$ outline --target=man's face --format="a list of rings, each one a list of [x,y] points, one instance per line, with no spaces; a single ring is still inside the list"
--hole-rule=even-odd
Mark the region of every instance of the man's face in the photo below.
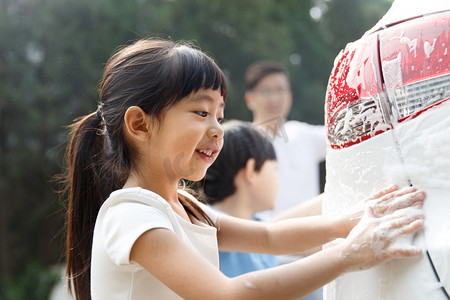
[[[292,103],[292,94],[289,81],[286,75],[282,73],[273,73],[262,78],[258,84],[250,91],[246,92],[245,99],[248,107],[253,113],[253,119],[257,122],[262,122],[277,118],[287,119]]]

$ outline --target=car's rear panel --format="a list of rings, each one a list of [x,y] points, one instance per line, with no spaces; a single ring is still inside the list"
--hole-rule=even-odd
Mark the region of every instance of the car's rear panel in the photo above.
[[[352,207],[356,202],[393,183],[406,187],[410,182],[415,186],[426,190],[427,196],[424,208],[426,216],[426,224],[424,232],[416,236],[413,242],[424,249],[428,249],[441,280],[449,291],[450,285],[450,119],[450,101],[438,107],[431,109],[410,121],[399,124],[396,128],[363,142],[344,149],[329,149],[327,156],[327,178],[325,192],[330,198],[324,203],[324,215],[333,215]],[[428,259],[425,254],[422,258],[393,261],[366,271],[362,271],[345,274],[324,288],[325,300],[386,300],[397,299],[402,300],[447,299],[438,283]],[[412,239],[403,242],[411,242]]]
[[[393,261],[369,270],[345,274],[324,288],[326,300],[354,300],[406,299],[410,300],[435,299],[448,299],[445,293],[450,291],[450,60],[450,11],[440,12],[414,18],[365,35],[361,40],[348,44],[336,59],[334,68],[331,74],[326,99],[326,120],[328,131],[329,147],[327,155],[327,174],[325,191],[328,197],[323,206],[325,215],[344,211],[381,188],[394,183],[404,186],[411,184],[426,191],[427,195],[425,204],[426,224],[424,231],[404,242],[411,242],[429,252],[430,259],[425,255],[419,258]]]

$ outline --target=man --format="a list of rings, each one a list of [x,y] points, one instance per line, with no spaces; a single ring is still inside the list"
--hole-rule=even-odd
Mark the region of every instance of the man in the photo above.
[[[280,191],[278,195],[273,213],[283,212],[300,203],[316,196],[320,193],[320,180],[319,163],[325,160],[326,150],[326,134],[324,126],[312,125],[297,121],[286,121],[292,105],[293,96],[287,72],[281,64],[271,61],[259,61],[248,67],[245,78],[246,88],[245,99],[247,106],[253,113],[253,124],[268,132],[273,138],[273,142],[278,160],[278,170],[280,181]],[[304,215],[321,214],[321,201],[315,206]]]

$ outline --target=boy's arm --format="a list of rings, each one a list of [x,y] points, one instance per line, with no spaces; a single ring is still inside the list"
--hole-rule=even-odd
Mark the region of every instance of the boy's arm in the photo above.
[[[325,197],[323,193],[315,197],[305,201],[289,209],[274,216],[266,221],[271,222],[278,221],[293,218],[313,216],[321,215],[322,211],[322,202]]]

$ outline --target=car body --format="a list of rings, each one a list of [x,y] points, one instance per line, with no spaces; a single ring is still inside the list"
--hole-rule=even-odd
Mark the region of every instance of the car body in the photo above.
[[[437,299],[449,299],[450,287],[450,0],[419,1],[415,0],[397,0],[383,18],[359,40],[348,44],[337,57],[328,84],[325,107],[329,146],[326,159],[327,169],[325,191],[326,199],[323,204],[323,215],[330,215],[347,210],[376,191],[391,184],[397,184],[402,187],[412,185],[425,190],[427,194],[424,207],[426,221],[424,229],[417,234],[396,242],[406,246],[411,243],[422,248],[425,254],[419,258],[394,260],[368,270],[345,274],[326,286],[324,290],[324,300],[355,300],[406,299],[410,300]]]

